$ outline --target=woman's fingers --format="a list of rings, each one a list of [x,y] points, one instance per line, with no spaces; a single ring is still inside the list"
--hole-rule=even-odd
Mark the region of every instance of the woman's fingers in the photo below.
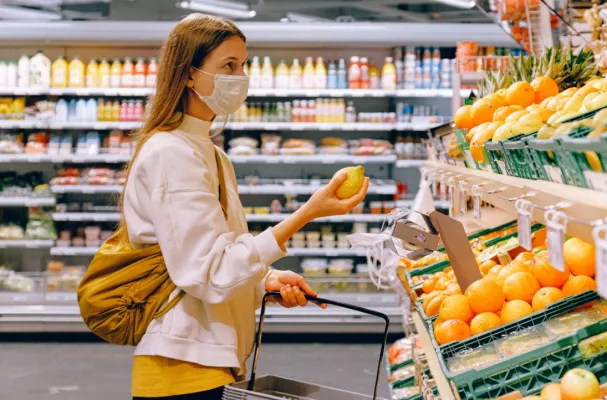
[[[298,281],[297,286],[306,294],[313,297],[317,297],[318,295],[310,286],[304,278],[300,276],[300,278]]]
[[[344,183],[347,178],[347,173],[344,172],[332,179],[328,185],[327,186],[328,189],[331,194],[334,194],[341,184]]]
[[[292,286],[288,284],[287,286],[286,284],[286,291],[290,307],[294,307],[298,305],[298,302]]]
[[[299,306],[305,307],[308,303],[308,301],[305,296],[305,294],[301,291],[299,287],[295,286],[293,289],[293,291]]]
[[[354,208],[357,205],[363,201],[366,196],[369,184],[369,179],[370,178],[366,177],[361,188],[357,194],[346,200],[347,202],[347,207],[350,209]]]
[[[287,287],[285,286],[280,289],[281,299],[282,297],[282,303],[281,305],[286,308],[290,308],[291,307],[288,294],[287,291]]]

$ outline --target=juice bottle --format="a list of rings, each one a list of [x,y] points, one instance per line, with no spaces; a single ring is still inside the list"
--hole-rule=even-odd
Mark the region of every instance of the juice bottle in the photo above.
[[[53,63],[51,67],[51,87],[56,88],[66,88],[68,79],[68,64],[63,56],[59,56]]]
[[[126,100],[122,100],[120,107],[120,111],[119,118],[120,121],[127,121],[127,102]]]
[[[270,89],[274,87],[274,72],[272,64],[270,57],[266,56],[264,59],[263,64],[261,70],[261,88]]]
[[[97,102],[97,121],[101,122],[105,121],[105,111],[104,100],[100,98],[99,98]]]
[[[369,89],[370,86],[369,67],[368,59],[366,57],[362,57],[360,60],[360,88],[363,89]]]
[[[261,69],[259,61],[259,57],[255,56],[252,61],[249,73],[250,73],[250,87],[253,88],[260,88],[261,86]]]
[[[85,81],[85,66],[83,62],[77,57],[79,56],[74,56],[68,67],[68,87],[73,88],[80,88],[84,87]]]
[[[139,121],[143,118],[144,108],[143,103],[141,100],[137,100],[134,105],[133,116],[133,121]]]
[[[120,84],[121,82],[121,87],[128,88],[133,87],[134,71],[134,65],[130,57],[126,57],[122,67]]]
[[[120,115],[121,109],[120,104],[118,100],[116,100],[112,103],[111,116],[111,120],[114,121],[120,121]]]
[[[346,67],[346,63],[344,59],[343,58],[339,60],[337,72],[337,88],[340,89],[347,89],[348,85],[348,81]]]
[[[141,88],[145,87],[147,67],[145,63],[144,58],[139,57],[134,67],[133,83],[133,87]]]
[[[111,101],[108,101],[104,102],[104,121],[114,121],[113,118],[112,106],[113,106]]]
[[[115,58],[111,66],[110,71],[110,87],[113,88],[117,88],[121,87],[121,83],[122,65],[119,58]]]
[[[97,63],[94,59],[91,59],[86,68],[86,87],[91,88],[95,88],[99,87],[98,72],[99,67]]]
[[[348,70],[348,89],[360,89],[360,61],[358,56],[352,56],[350,60],[350,64]]]
[[[327,86],[327,71],[322,57],[318,57],[317,60],[315,69],[316,81],[315,87],[318,89],[325,89]]]
[[[320,99],[320,98],[316,100],[315,115],[316,113],[316,122],[320,123],[324,123],[328,122],[327,119],[328,116],[325,113],[325,107],[324,102],[325,104],[325,99]]]
[[[155,88],[156,84],[158,69],[157,62],[156,58],[151,58],[148,65],[146,78],[145,81],[145,87],[150,88]]]
[[[393,57],[386,57],[384,65],[382,69],[382,89],[387,90],[396,90],[396,71],[395,67],[393,63]]]
[[[289,89],[300,89],[302,86],[302,69],[297,58],[295,58],[289,72]]]
[[[313,63],[312,57],[307,57],[305,63],[303,70],[302,79],[302,88],[307,89],[314,89],[316,85],[316,72]]]
[[[276,89],[288,89],[289,85],[290,75],[289,70],[284,59],[281,59],[279,64],[276,70]]]
[[[369,87],[372,89],[380,89],[381,87],[380,80],[379,71],[375,65],[371,64],[370,68],[369,69]]]
[[[111,68],[109,62],[104,57],[99,64],[97,73],[98,73],[97,81],[100,88],[110,88],[110,72]]]
[[[334,61],[331,61],[329,64],[327,76],[327,88],[330,89],[337,89],[337,69]]]

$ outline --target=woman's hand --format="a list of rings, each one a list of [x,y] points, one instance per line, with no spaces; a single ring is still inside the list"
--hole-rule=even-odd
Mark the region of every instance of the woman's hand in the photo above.
[[[335,193],[340,186],[347,178],[347,174],[343,173],[331,180],[331,182],[321,189],[314,193],[306,203],[302,207],[305,211],[306,215],[312,220],[318,218],[337,215],[343,215],[348,213],[356,206],[364,200],[369,186],[369,178],[365,176],[363,184],[359,192],[350,198],[341,200],[337,198]]]
[[[281,306],[288,308],[299,306],[305,307],[308,303],[308,301],[305,296],[306,295],[317,297],[317,293],[312,289],[303,277],[292,271],[285,271],[273,270],[268,276],[266,280],[265,287],[265,292],[279,291],[281,295],[281,299],[276,299]],[[327,304],[320,304],[321,308],[326,308]]]

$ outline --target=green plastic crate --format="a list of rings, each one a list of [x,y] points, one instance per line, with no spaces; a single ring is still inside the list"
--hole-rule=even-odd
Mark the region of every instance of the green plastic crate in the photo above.
[[[537,136],[537,132],[532,133],[517,135],[500,142],[504,150],[504,159],[507,166],[514,176],[522,178],[535,180],[540,179],[537,166],[533,158],[530,153],[528,145],[529,141],[535,139]]]
[[[466,129],[460,129],[453,131],[456,137],[461,151],[464,156],[464,160],[467,168],[478,169],[477,163],[471,155],[470,148],[469,144],[466,139]]]
[[[603,134],[601,137],[588,139],[584,136],[574,137],[566,137],[562,138],[561,145],[565,157],[566,167],[570,172],[573,181],[576,186],[607,192],[607,172],[594,171],[589,163],[585,152],[590,151],[596,154],[601,167],[603,171],[607,171],[607,134]]]
[[[414,386],[415,382],[414,377],[410,377],[405,379],[394,382],[390,385],[391,398],[394,399],[396,398],[393,393],[393,390],[396,389]],[[398,398],[398,400],[423,400],[423,393],[419,393],[414,395],[406,397]],[[438,392],[436,387],[433,387],[434,396],[438,396]],[[431,376],[429,370],[424,371],[424,373],[429,376]]]
[[[503,155],[503,148],[499,142],[486,141],[483,147],[486,160],[488,160],[492,167],[494,172],[505,175],[510,175],[508,172],[508,168],[504,160]]]
[[[493,365],[486,367],[481,370],[473,370],[465,372],[453,380],[457,387],[461,400],[476,400],[500,397],[517,390],[524,395],[538,394],[545,385],[552,382],[558,382],[567,371],[574,368],[583,368],[593,372],[601,383],[607,382],[607,352],[585,360],[580,352],[578,346],[581,341],[601,333],[607,330],[607,318],[559,339],[526,353],[520,354]]]

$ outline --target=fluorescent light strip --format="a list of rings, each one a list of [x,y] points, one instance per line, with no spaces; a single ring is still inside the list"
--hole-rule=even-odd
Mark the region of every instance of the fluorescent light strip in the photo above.
[[[473,0],[433,0],[437,3],[439,3],[462,9],[471,9],[475,7],[477,3]]]
[[[0,5],[0,20],[23,20],[46,21],[50,21],[61,20],[62,18],[61,14],[53,12],[44,11],[8,6]]]
[[[226,6],[220,6],[192,1],[182,1],[179,5],[181,8],[188,9],[195,11],[203,12],[232,18],[243,19],[250,19],[256,17],[256,13],[253,9],[248,11],[225,7]]]

